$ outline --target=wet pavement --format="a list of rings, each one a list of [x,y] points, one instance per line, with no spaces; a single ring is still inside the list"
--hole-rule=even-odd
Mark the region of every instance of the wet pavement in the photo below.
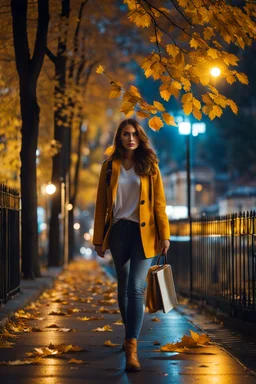
[[[185,335],[190,335],[190,330],[200,334],[202,331],[185,316],[175,310],[167,314],[160,313],[152,314],[146,313],[139,343],[139,356],[142,370],[137,373],[125,373],[124,368],[125,364],[124,353],[119,350],[123,341],[124,329],[119,323],[120,317],[116,300],[116,282],[107,276],[99,264],[94,261],[79,260],[73,263],[57,277],[52,288],[44,291],[38,299],[27,307],[24,312],[17,312],[13,321],[6,324],[9,334],[3,329],[0,341],[0,383],[31,384],[134,383],[145,383],[160,384],[164,383],[185,384],[195,383],[200,384],[247,384],[256,383],[256,376],[215,342],[200,347],[183,349],[179,352],[160,352],[160,347],[168,343],[175,343]],[[3,362],[17,362],[17,360],[35,364],[19,365],[2,365]],[[1,348],[6,342],[15,343],[8,348]],[[107,346],[103,344],[109,341],[117,346]],[[73,349],[83,349],[78,352]]]

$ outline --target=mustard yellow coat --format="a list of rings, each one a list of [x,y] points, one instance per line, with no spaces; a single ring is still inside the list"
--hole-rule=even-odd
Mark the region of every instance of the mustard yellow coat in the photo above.
[[[143,247],[146,259],[152,257],[159,253],[159,240],[165,240],[170,238],[170,228],[168,219],[165,211],[166,203],[162,180],[158,165],[156,165],[156,175],[152,176],[140,176],[140,193],[139,208],[140,230]],[[93,245],[102,245],[103,252],[109,248],[109,236],[113,218],[112,216],[113,206],[116,195],[121,165],[121,160],[116,159],[112,161],[112,172],[110,186],[106,185],[107,161],[103,163],[100,175],[98,187],[94,220],[94,226]]]

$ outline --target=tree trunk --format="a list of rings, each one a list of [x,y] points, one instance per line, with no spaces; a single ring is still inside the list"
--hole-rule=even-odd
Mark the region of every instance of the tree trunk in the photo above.
[[[37,217],[36,157],[39,123],[39,114],[40,110],[37,102],[36,93],[37,82],[42,66],[45,52],[47,37],[49,18],[49,4],[48,0],[38,0],[38,20],[37,31],[33,55],[31,59],[29,49],[27,31],[27,0],[11,0],[11,9],[13,21],[13,34],[16,65],[19,77],[20,89],[20,99],[22,123],[21,134],[22,132],[21,161],[21,197],[22,209],[21,213],[22,237],[22,271],[24,279],[33,279],[36,275],[40,274],[38,259],[38,242]]]
[[[61,205],[65,205],[64,201],[61,201],[61,182],[66,183],[66,178],[69,166],[68,151],[68,143],[69,137],[68,128],[65,126],[67,118],[65,111],[67,106],[64,99],[66,87],[66,70],[67,32],[67,26],[70,9],[70,0],[62,0],[62,8],[61,17],[66,27],[59,39],[57,57],[51,54],[47,54],[53,61],[55,65],[55,78],[57,82],[54,93],[55,104],[54,121],[54,139],[59,141],[62,146],[60,152],[53,157],[52,183],[55,184],[57,189],[53,197],[52,202],[49,237],[49,243],[48,266],[55,266],[62,265],[64,260],[63,249],[63,243],[61,248],[60,225]],[[64,228],[61,228],[63,234]]]

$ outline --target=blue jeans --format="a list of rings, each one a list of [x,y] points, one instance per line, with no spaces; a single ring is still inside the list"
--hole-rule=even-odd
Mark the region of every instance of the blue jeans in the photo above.
[[[120,220],[112,226],[110,237],[110,248],[115,266],[117,276],[118,288],[118,302],[123,322],[125,326],[126,338],[134,338],[138,339],[143,322],[144,312],[143,306],[144,302],[144,290],[145,282],[148,270],[152,262],[152,258],[146,259],[145,256],[141,240],[139,224],[128,220]]]

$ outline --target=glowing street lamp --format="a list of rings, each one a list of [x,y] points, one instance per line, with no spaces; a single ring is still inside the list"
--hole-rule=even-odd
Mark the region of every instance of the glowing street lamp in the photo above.
[[[48,183],[45,188],[45,192],[49,195],[53,195],[56,191],[56,186],[54,184],[50,183]]]
[[[211,68],[210,72],[213,77],[219,77],[221,73],[221,72],[220,68],[216,67],[212,67],[214,68]]]

